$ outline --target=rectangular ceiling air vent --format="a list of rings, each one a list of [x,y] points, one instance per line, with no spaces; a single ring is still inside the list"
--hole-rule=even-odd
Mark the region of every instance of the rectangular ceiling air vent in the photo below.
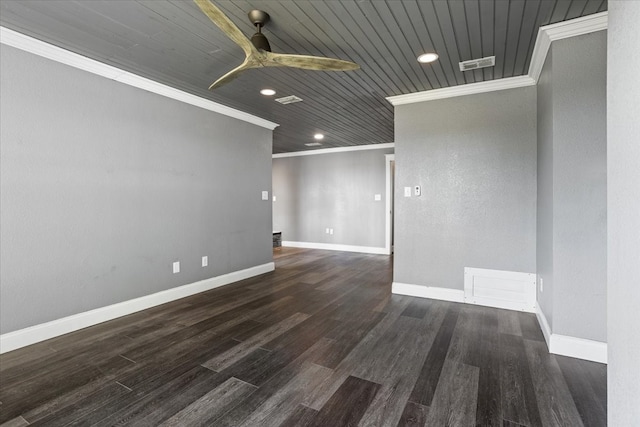
[[[322,144],[318,142],[312,142],[310,143],[305,143],[305,146],[310,146],[308,147],[315,146],[321,146]]]
[[[275,99],[275,101],[276,101],[282,104],[289,104],[299,102],[303,101],[302,100],[302,99],[294,95],[289,96]]]
[[[459,61],[459,65],[460,71],[466,71],[483,68],[488,67],[495,66],[495,56],[487,57],[460,62]]]

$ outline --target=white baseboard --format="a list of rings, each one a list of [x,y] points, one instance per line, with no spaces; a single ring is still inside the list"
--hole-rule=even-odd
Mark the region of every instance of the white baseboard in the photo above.
[[[550,348],[550,345],[552,332],[545,315],[540,306],[541,305],[537,305],[535,313],[544,336],[546,342],[548,347]]]
[[[536,311],[536,315],[538,319],[550,353],[565,356],[601,363],[607,364],[607,343],[557,334],[552,333],[546,317],[538,305]]]
[[[222,275],[126,301],[107,306],[15,331],[0,335],[0,354],[20,348],[120,317],[209,290],[275,270],[275,264],[271,262]]]
[[[398,294],[433,299],[463,303],[464,301],[464,291],[455,289],[432,287],[394,282],[392,284],[392,294]]]
[[[378,247],[358,246],[350,245],[332,244],[308,242],[282,241],[282,246],[287,247],[291,247],[313,249],[318,249],[340,251],[355,252],[373,254],[377,254],[390,255],[389,250],[383,247]]]

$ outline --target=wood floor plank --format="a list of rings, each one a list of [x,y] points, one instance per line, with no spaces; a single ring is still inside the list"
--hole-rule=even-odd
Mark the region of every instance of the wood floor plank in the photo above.
[[[606,366],[549,354],[536,318],[533,314],[391,294],[393,258],[388,256],[295,248],[282,248],[273,252],[277,270],[106,322],[0,356],[0,416],[5,425],[39,425],[232,426],[247,425],[324,426],[355,425],[373,427],[402,425],[597,426],[606,424]]]
[[[435,392],[434,398],[428,412],[425,426],[438,426],[442,425],[455,426],[477,425],[482,426],[496,424],[485,424],[477,420],[477,409],[479,368],[454,361],[446,360],[443,366],[441,377]]]
[[[534,392],[533,383],[526,356],[523,339],[518,336],[506,334],[500,334],[500,373],[503,419],[516,423],[533,426],[542,424],[536,397]]]
[[[303,405],[298,405],[294,412],[279,426],[282,427],[304,427],[311,426],[314,422],[317,416],[318,411],[314,410]]]
[[[404,316],[413,317],[419,319],[424,319],[428,311],[431,304],[431,300],[427,299],[416,299],[410,303],[408,307],[405,309],[401,315]]]
[[[451,340],[459,315],[459,307],[456,305],[452,305],[447,312],[422,367],[420,374],[409,399],[412,402],[430,407],[446,356],[448,352]]]
[[[602,389],[599,385],[603,383],[601,375],[595,382],[596,386],[594,388],[593,372],[606,372],[606,365],[600,364],[593,362],[573,359],[561,356],[554,356],[563,374],[565,380],[570,391],[577,409],[586,427],[597,426],[603,426],[607,423],[606,400],[606,388]]]
[[[58,409],[51,408],[51,410],[45,412],[40,411],[32,416],[28,411],[24,416],[32,426],[65,426],[71,423],[79,417],[85,416],[102,407],[110,402],[131,392],[132,391],[115,382],[110,382],[94,392],[71,403]]]
[[[0,425],[3,427],[22,427],[27,426],[30,424],[22,417],[20,416],[5,422]]]
[[[317,351],[322,351],[323,341],[319,341],[296,358],[290,361],[267,380],[251,395],[241,403],[216,420],[212,425],[234,427],[240,425],[253,413],[279,390],[288,384],[307,367],[310,366],[310,357]],[[308,397],[303,396],[303,400]],[[225,375],[225,372],[220,373]]]
[[[256,390],[256,387],[245,382],[232,377],[171,417],[160,424],[160,426],[167,427],[198,427],[210,426],[215,420],[223,415]]]
[[[498,332],[502,334],[507,334],[511,335],[522,336],[522,330],[520,325],[519,314],[518,312],[509,310],[497,310],[498,322]]]
[[[375,383],[351,376],[350,375],[319,412],[312,425],[320,427],[323,426],[356,426],[374,399],[380,385]]]
[[[429,408],[419,404],[408,401],[404,409],[401,417],[399,423],[398,421],[397,427],[421,427],[425,426],[427,416]]]
[[[269,342],[309,318],[308,314],[296,313],[291,316],[276,324],[263,330],[259,333],[252,336],[244,341],[242,341],[228,350],[203,363],[203,366],[216,371],[220,371],[228,367],[260,346]]]
[[[396,322],[404,310],[410,302],[412,298],[397,296],[389,300],[389,305],[385,308],[387,311],[383,319],[372,328],[369,332],[336,368],[333,374],[317,388],[313,392],[308,398],[304,400],[303,404],[316,410],[320,410],[329,398],[336,392],[339,387],[360,365],[362,360],[369,356],[372,350],[380,339]]]
[[[61,411],[67,411],[68,406],[81,407],[92,405],[91,400],[84,400],[93,398],[104,390],[110,395],[111,393],[110,389],[116,393],[121,391],[122,386],[118,386],[115,382],[115,378],[121,370],[132,367],[133,363],[118,356],[105,361],[100,370],[103,375],[81,386],[74,387],[66,393],[59,389],[56,396],[44,402],[40,405],[33,405],[33,407],[22,414],[31,424],[51,414],[56,414]],[[84,402],[80,405],[76,404],[80,401]],[[106,398],[101,398],[98,400],[106,400]]]
[[[479,368],[476,419],[476,423],[480,425],[499,425],[502,421],[502,395],[500,377],[500,361],[497,311],[480,310],[474,326],[473,334],[469,338],[469,350],[465,362],[472,366]]]
[[[302,400],[317,384],[321,382],[331,373],[330,369],[315,364],[310,362],[305,362],[299,374],[273,394],[265,401],[243,422],[242,426],[247,427],[258,426],[278,426],[286,420],[296,409]]]
[[[535,315],[529,313],[515,312],[518,317],[523,338],[529,340],[544,342],[544,337],[541,330],[540,326],[537,322]]]
[[[525,340],[525,346],[526,354],[532,376],[541,419],[543,425],[569,425],[580,427],[584,425],[559,367],[555,359],[549,355],[545,343],[534,340]]]

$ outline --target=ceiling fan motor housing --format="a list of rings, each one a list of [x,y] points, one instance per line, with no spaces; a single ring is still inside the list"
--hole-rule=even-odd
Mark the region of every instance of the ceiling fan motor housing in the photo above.
[[[251,37],[251,41],[254,46],[258,49],[261,49],[265,51],[271,52],[271,48],[269,43],[267,39],[262,33],[258,31]]]

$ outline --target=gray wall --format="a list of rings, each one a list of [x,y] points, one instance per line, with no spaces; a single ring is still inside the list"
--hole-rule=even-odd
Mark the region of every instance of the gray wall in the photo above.
[[[271,202],[261,201],[261,190],[271,190],[271,131],[119,83],[3,45],[0,50],[1,106],[1,232],[0,236],[1,288],[0,325],[3,333],[272,261],[271,240]],[[173,275],[170,267],[176,259],[182,262],[182,273]],[[202,255],[209,255],[209,267],[203,269],[200,265]]]
[[[273,207],[274,230],[281,231],[283,240],[288,241],[363,246],[380,248],[385,246],[385,201],[386,193],[385,170],[385,154],[393,154],[393,149],[376,149],[278,158],[273,158],[273,193],[276,197]],[[334,235],[325,234],[326,228],[334,228]],[[374,194],[381,194],[381,201],[374,201]]]
[[[606,341],[606,126],[606,31],[594,33],[553,42],[547,60],[538,89],[539,116],[538,131],[538,235],[537,239],[538,273],[544,281],[544,291],[539,294],[540,305],[550,323],[552,333],[600,341]]]
[[[608,425],[613,426],[628,426],[637,425],[640,418],[640,371],[639,367],[640,353],[640,140],[640,81],[637,75],[640,64],[640,33],[637,26],[640,21],[640,2],[609,0],[608,61],[607,133],[608,191],[608,403]]]
[[[553,121],[554,113],[552,77],[553,73],[553,56],[550,51],[545,61],[537,86],[537,188],[537,236],[536,240],[537,274],[543,279],[544,292],[540,292],[540,286],[538,286],[537,293],[538,304],[544,313],[550,327],[553,331],[553,293],[554,285],[553,262],[553,179],[554,175],[553,160]]]
[[[396,186],[394,282],[458,289],[463,289],[463,267],[473,267],[525,272],[536,272],[536,87],[527,87],[399,106],[395,109],[396,155]],[[422,185],[422,197],[403,198],[403,186]]]

